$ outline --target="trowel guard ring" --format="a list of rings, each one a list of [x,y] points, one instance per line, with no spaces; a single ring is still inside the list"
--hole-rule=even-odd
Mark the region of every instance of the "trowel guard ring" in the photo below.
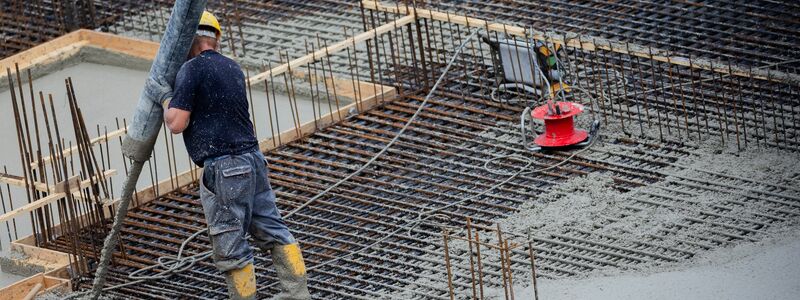
[[[574,124],[574,117],[580,115],[583,111],[583,105],[571,102],[556,102],[552,104],[560,109],[560,114],[557,114],[551,110],[549,112],[547,104],[535,108],[531,113],[531,118],[539,119],[544,121],[545,132],[536,137],[533,142],[542,147],[563,147],[577,144],[587,139],[588,135],[587,131],[575,129]]]

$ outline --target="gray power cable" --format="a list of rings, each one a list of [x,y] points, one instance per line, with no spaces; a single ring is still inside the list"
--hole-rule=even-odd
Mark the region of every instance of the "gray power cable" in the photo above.
[[[153,279],[161,279],[166,278],[174,274],[190,269],[196,262],[204,260],[212,255],[211,250],[190,256],[182,257],[186,244],[201,234],[207,231],[206,227],[190,235],[182,244],[176,256],[163,256],[156,259],[158,263],[133,272],[127,276],[134,281],[107,287],[102,290],[107,291]],[[394,138],[379,152],[357,170],[327,188],[284,216],[284,218],[288,218],[317,200],[332,190],[353,177],[359,174],[375,161],[391,147],[407,129],[420,113],[451,67],[458,55],[468,42],[483,29],[478,29],[468,37],[462,43],[457,49],[443,72],[416,111]],[[340,257],[332,259],[308,269],[320,267],[364,251],[393,236],[405,228],[401,227],[380,240],[355,252],[352,252]],[[147,276],[139,274],[156,268],[160,268],[166,270],[154,275]],[[415,223],[426,219],[420,214],[419,219],[413,222]],[[69,298],[81,295],[86,293],[81,293],[70,296]]]
[[[415,112],[401,129],[389,143],[384,146],[381,150],[368,161],[358,169],[316,195],[284,216],[286,218],[290,217],[302,209],[306,207],[353,177],[359,174],[386,152],[405,132],[418,116],[440,84],[465,45],[483,29],[478,29],[464,40],[460,46],[455,51],[443,72],[439,77],[432,88],[426,96]]]
[[[521,174],[529,174],[541,172],[556,168],[572,160],[575,156],[588,150],[594,143],[598,139],[592,139],[588,146],[572,154],[563,160],[555,164],[542,168],[534,170],[527,170],[533,163],[532,159],[516,155],[502,156],[487,160],[484,164],[484,168],[492,172],[487,166],[490,162],[500,158],[517,157],[526,161],[525,165],[504,180],[486,189],[479,193],[444,206],[431,209],[419,213],[415,219],[408,221],[405,225],[400,226],[383,237],[370,244],[359,249],[326,261],[307,269],[312,270],[361,253],[370,249],[396,235],[404,230],[412,230],[423,222],[437,215],[436,213],[447,208],[463,204],[482,196],[499,187],[506,184]],[[380,151],[361,167],[346,177],[327,188],[285,216],[291,216],[299,210],[311,204],[322,196],[364,170],[368,166],[389,149],[399,138],[416,118],[422,110],[447,73],[466,43],[476,36],[483,29],[478,29],[464,40],[454,53],[443,72],[416,111],[393,139]],[[275,282],[263,288],[268,288],[278,284]]]
[[[520,169],[510,174],[503,174],[509,177],[479,193],[444,206],[430,209],[419,213],[415,218],[408,220],[406,224],[397,228],[381,238],[370,244],[359,249],[308,268],[312,270],[364,252],[384,242],[404,230],[412,230],[429,219],[438,215],[437,213],[448,208],[466,203],[484,195],[509,182],[521,174],[530,174],[545,171],[556,168],[568,162],[581,153],[589,149],[595,140],[589,146],[574,153],[558,163],[542,168],[534,170],[527,169],[535,163],[532,159],[518,155],[501,156],[485,161],[483,168],[494,173],[488,166],[493,161],[503,158],[517,158],[526,162]],[[183,241],[176,256],[169,256],[159,257],[156,264],[136,271],[127,276],[134,281],[103,288],[106,291],[155,279],[164,279],[175,273],[179,273],[189,269],[196,263],[213,255],[211,250],[183,258],[183,252],[187,244],[202,233],[207,232],[207,227],[194,233]],[[388,143],[366,163],[349,175],[330,186],[284,216],[284,218],[288,218],[319,199],[348,180],[362,172],[388,150],[400,138],[421,112],[446,75],[460,53],[469,41],[475,37],[482,29],[478,29],[464,40],[456,50],[443,72],[437,80],[416,111],[392,140]],[[157,268],[166,270],[154,275],[138,275],[142,273]],[[269,288],[277,284],[277,281],[269,285],[261,288]]]

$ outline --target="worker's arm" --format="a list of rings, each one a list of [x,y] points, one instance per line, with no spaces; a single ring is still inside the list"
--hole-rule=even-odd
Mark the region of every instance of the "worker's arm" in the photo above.
[[[178,108],[169,108],[170,99],[164,102],[164,120],[167,127],[173,134],[177,134],[183,132],[188,126],[190,118],[191,112]]]
[[[176,76],[174,92],[171,98],[166,100],[163,104],[164,110],[164,120],[167,127],[174,134],[182,133],[189,125],[192,110],[194,103],[195,94],[198,87],[199,81],[197,77],[198,74],[192,70],[192,65],[189,63],[183,65]]]

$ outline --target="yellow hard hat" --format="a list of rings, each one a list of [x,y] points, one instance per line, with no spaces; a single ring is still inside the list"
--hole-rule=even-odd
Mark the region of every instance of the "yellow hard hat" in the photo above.
[[[208,11],[204,11],[202,15],[199,23],[199,27],[203,27],[205,26],[213,28],[215,30],[216,38],[218,41],[222,34],[221,27],[216,17]],[[201,30],[198,30],[198,34],[201,35]]]

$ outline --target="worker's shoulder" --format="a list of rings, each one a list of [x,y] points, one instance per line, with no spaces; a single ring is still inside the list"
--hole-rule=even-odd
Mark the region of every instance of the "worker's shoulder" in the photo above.
[[[205,51],[197,56],[185,62],[181,69],[185,68],[190,70],[207,69],[212,70],[216,69],[222,65],[234,66],[239,67],[238,63],[234,60],[215,51]]]
[[[185,73],[189,71],[197,68],[200,64],[198,60],[199,56],[190,59],[184,62],[181,66],[179,70],[179,73]]]

